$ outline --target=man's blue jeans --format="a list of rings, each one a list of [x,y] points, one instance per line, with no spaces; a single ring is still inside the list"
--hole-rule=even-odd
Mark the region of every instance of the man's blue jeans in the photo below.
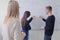
[[[44,38],[44,40],[51,40],[51,36],[45,35]]]

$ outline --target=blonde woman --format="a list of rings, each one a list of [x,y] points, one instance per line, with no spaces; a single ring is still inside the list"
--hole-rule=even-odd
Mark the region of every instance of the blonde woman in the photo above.
[[[8,5],[8,11],[6,12],[8,12],[6,17],[5,17],[4,21],[3,25],[4,24],[2,31],[3,40],[22,40],[21,37],[21,31],[19,18],[19,5],[17,1],[10,1]]]

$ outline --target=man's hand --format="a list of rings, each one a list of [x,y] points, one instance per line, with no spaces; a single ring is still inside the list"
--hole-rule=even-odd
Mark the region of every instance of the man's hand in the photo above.
[[[43,30],[46,28],[43,26],[41,26],[40,29]]]
[[[42,19],[43,19],[43,16],[38,17]]]

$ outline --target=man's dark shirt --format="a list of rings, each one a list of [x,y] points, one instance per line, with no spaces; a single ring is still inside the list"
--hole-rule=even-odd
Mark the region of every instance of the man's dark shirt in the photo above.
[[[53,15],[49,16],[48,17],[45,21],[45,19],[42,20],[46,22],[45,31],[45,35],[53,36],[52,35],[54,31],[54,27],[55,21],[55,16]]]

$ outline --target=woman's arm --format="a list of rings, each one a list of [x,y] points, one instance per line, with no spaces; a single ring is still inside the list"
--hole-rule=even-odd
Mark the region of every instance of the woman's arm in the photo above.
[[[35,17],[36,16],[32,16],[28,21],[30,23]]]
[[[28,20],[29,24],[33,19],[32,17]]]

